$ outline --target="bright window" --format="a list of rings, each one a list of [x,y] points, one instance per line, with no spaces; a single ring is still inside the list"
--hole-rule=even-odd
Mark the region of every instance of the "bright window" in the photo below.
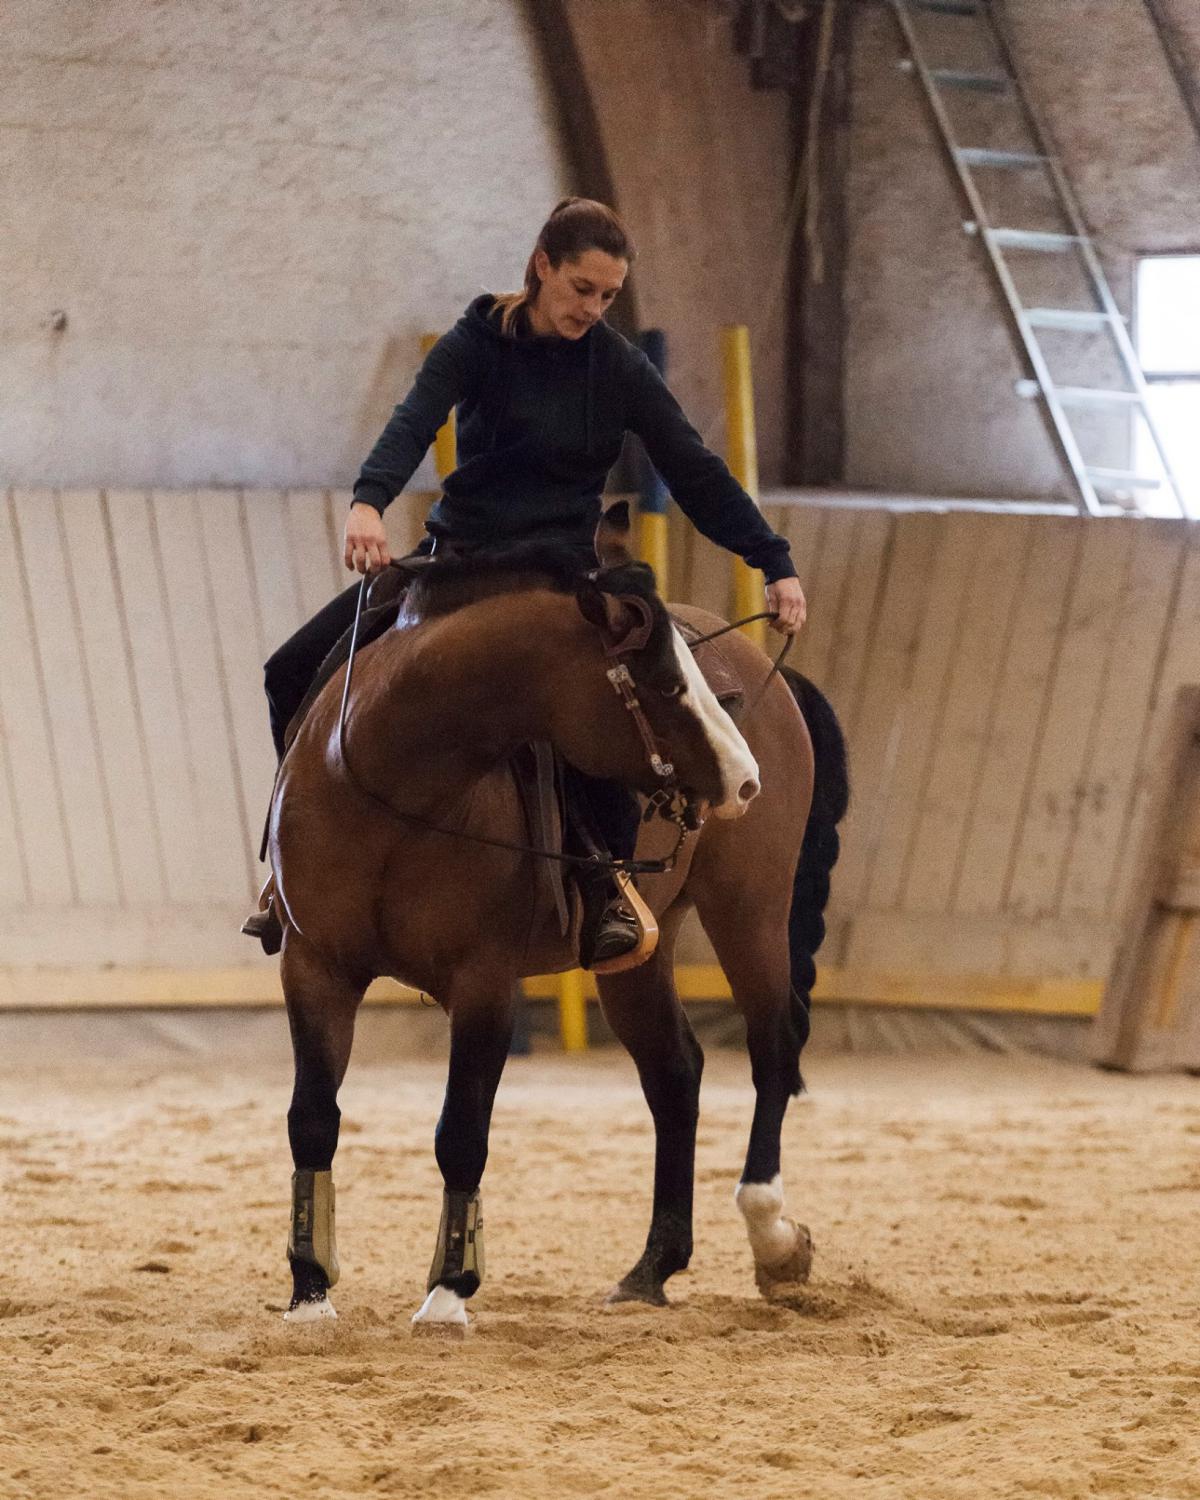
[[[1200,254],[1142,257],[1137,267],[1135,335],[1137,351],[1150,387],[1150,408],[1161,436],[1187,511],[1200,518]],[[1144,421],[1138,419],[1135,446],[1137,472],[1153,475],[1162,472],[1157,451]],[[1175,514],[1168,500],[1156,491],[1145,492],[1141,504],[1150,513]]]

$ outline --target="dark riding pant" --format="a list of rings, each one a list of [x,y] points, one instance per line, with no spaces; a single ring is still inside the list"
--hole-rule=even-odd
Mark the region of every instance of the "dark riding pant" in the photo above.
[[[264,667],[265,690],[268,701],[271,732],[278,758],[282,759],[286,729],[300,706],[322,662],[354,622],[359,586],[354,584],[327,604],[271,655]]]
[[[640,808],[636,799],[625,786],[612,780],[590,777],[572,767],[570,773],[577,787],[582,794],[597,830],[614,858],[630,859],[634,856],[640,820]]]

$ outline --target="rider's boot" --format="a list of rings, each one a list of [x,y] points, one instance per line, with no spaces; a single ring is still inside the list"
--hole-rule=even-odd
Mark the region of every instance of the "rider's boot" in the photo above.
[[[614,890],[601,915],[591,957],[592,965],[616,958],[633,951],[642,939],[642,927],[633,911],[626,906],[620,893]]]
[[[259,940],[266,954],[273,955],[279,952],[282,945],[283,931],[276,909],[274,897],[274,877],[272,873],[265,883],[260,894],[258,909],[247,918],[240,929],[242,933]]]
[[[656,950],[659,933],[658,926],[652,911],[639,894],[631,877],[619,872],[614,882],[607,882],[609,894],[597,922],[594,934],[583,934],[583,965],[598,973],[617,973],[646,961]]]

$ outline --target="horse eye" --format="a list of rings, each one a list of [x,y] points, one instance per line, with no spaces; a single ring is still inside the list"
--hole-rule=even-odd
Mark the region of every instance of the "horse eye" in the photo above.
[[[684,690],[684,684],[676,682],[668,685],[660,689],[660,694],[665,698],[672,699],[680,697]]]

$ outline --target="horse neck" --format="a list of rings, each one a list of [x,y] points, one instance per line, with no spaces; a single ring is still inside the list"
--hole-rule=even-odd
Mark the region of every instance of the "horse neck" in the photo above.
[[[539,590],[491,597],[450,613],[398,630],[388,637],[373,679],[373,702],[362,716],[373,721],[371,738],[389,762],[415,774],[427,765],[438,782],[471,780],[523,742],[548,736],[553,678],[577,659],[589,628],[567,596]]]

